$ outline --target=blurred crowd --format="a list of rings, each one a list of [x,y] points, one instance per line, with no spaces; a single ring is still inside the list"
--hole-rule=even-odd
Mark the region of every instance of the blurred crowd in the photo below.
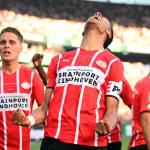
[[[89,16],[97,11],[101,11],[104,15],[109,16],[111,20],[121,25],[128,26],[139,26],[150,27],[150,11],[149,6],[133,5],[117,4],[107,3],[97,2],[93,2],[81,0],[43,0],[45,1],[37,0],[32,1],[28,0],[22,0],[24,1],[16,0],[11,1],[9,0],[1,0],[0,3],[0,9],[5,9],[14,11],[16,13],[26,14],[35,16],[59,19],[66,19],[78,21],[85,21],[87,18]]]
[[[70,21],[61,19],[45,18],[38,17],[29,15],[30,14],[24,14],[17,13],[14,11],[4,10],[0,10],[0,27],[3,28],[10,25],[19,29],[23,34],[25,38],[25,39],[33,41],[36,40],[36,42],[45,43],[51,43],[63,45],[72,47],[77,47],[79,44],[81,40],[82,36],[81,34],[83,30],[84,22],[79,21],[71,20]],[[150,53],[150,49],[149,45],[150,41],[150,28],[143,27],[137,26],[128,26],[126,27],[122,25],[118,25],[115,21],[113,25],[114,33],[114,40],[110,48],[111,49],[116,52],[131,52],[146,53]]]

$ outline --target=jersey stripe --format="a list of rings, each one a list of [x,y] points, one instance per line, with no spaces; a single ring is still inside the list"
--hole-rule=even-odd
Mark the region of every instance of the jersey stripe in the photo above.
[[[100,108],[100,104],[101,94],[102,94],[100,89],[97,101],[97,105],[96,114],[96,123],[100,122],[99,121],[99,117],[98,110]],[[99,133],[95,132],[95,136],[94,145],[97,146],[98,146],[98,134]]]
[[[20,79],[19,70],[21,69],[18,68],[16,73],[16,77],[17,89],[17,93],[20,93]],[[20,142],[19,143],[19,149],[22,150],[22,126],[19,126],[19,134],[20,132],[19,137]]]
[[[110,70],[111,65],[116,61],[118,60],[118,58],[114,58],[116,59],[111,60],[108,66],[107,70],[105,74],[105,76],[107,76]]]

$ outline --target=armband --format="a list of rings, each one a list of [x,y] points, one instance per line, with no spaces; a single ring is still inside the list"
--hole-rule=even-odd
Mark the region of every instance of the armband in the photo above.
[[[122,81],[118,82],[113,81],[109,81],[107,89],[106,95],[110,95],[116,97],[119,101],[121,92],[122,91],[123,83]]]
[[[33,116],[27,116],[28,120],[29,118],[30,126],[36,125],[35,124],[35,120]]]

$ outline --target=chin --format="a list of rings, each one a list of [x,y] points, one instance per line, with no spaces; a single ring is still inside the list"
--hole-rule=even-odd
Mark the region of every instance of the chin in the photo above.
[[[95,21],[93,20],[89,20],[87,23],[87,25],[95,24]]]
[[[90,22],[88,23],[86,28],[88,29],[92,29],[96,27],[96,24],[92,22]]]
[[[3,58],[4,61],[11,61],[13,59],[9,58]]]

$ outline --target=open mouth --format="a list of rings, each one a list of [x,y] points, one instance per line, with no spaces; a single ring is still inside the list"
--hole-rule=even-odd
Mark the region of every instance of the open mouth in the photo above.
[[[10,51],[4,51],[3,54],[6,55],[10,55],[11,54]]]
[[[99,17],[97,16],[95,16],[94,19],[99,20]]]

